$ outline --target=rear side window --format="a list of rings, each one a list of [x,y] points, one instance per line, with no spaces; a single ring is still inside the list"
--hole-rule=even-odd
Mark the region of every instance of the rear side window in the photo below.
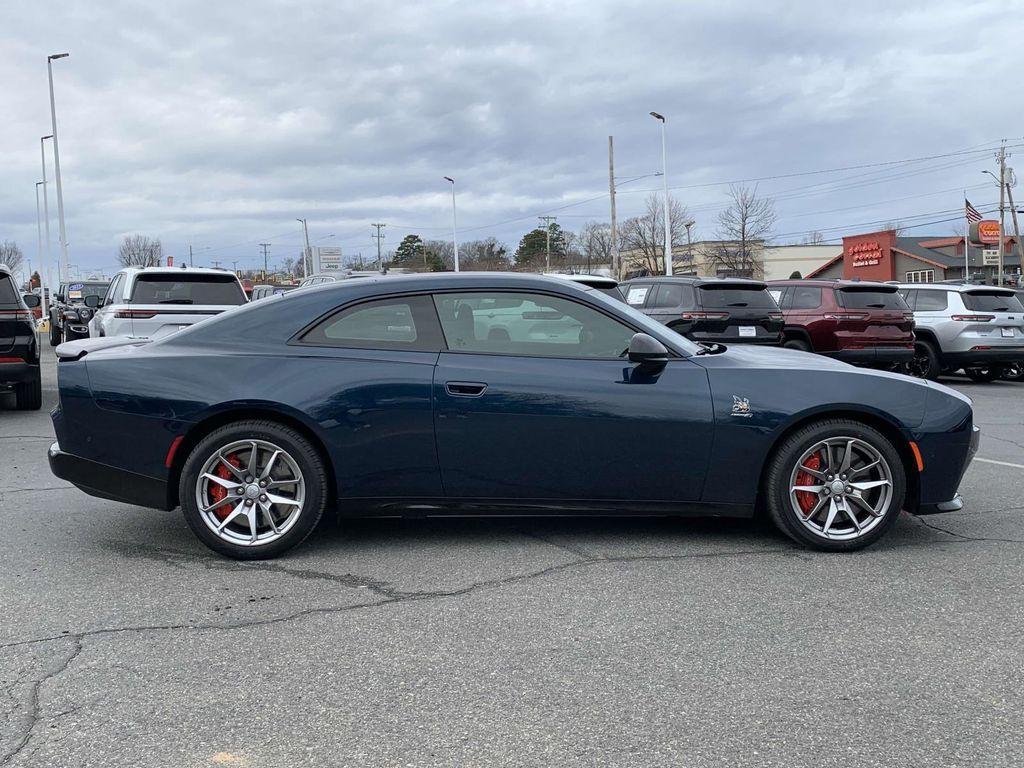
[[[302,343],[320,346],[373,349],[392,349],[414,351],[439,351],[443,346],[432,302],[423,296],[384,299],[361,303],[337,312],[311,329],[301,339]]]
[[[1024,308],[1018,298],[1013,294],[993,291],[994,292],[972,292],[963,294],[964,305],[967,309],[976,311],[1013,312],[1023,312]]]
[[[20,306],[20,297],[16,287],[12,278],[8,275],[0,274],[0,305],[15,305]]]
[[[948,308],[947,292],[935,290],[918,290],[916,293],[915,311],[944,311]]]
[[[142,274],[138,276],[133,287],[130,303],[137,304],[225,305],[239,305],[247,303],[245,295],[234,275],[186,274]]]
[[[819,287],[805,286],[793,286],[791,290],[790,306],[787,308],[796,309],[816,309],[821,307],[822,303],[822,289]]]
[[[765,287],[752,287],[701,285],[700,290],[701,305],[706,308],[728,308],[733,307],[763,309],[777,309],[777,303]]]
[[[837,292],[844,307],[856,309],[879,309],[908,310],[909,306],[903,298],[896,290],[884,291],[842,289]]]
[[[683,307],[692,308],[694,301],[693,288],[689,285],[674,283],[664,283],[657,286],[652,302],[647,305],[657,308],[674,308]]]

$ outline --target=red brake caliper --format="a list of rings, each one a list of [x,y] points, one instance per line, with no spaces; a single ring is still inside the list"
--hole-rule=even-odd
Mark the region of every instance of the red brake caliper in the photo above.
[[[809,513],[818,502],[818,495],[807,491],[797,491],[797,500],[805,515]],[[807,486],[816,484],[816,479],[808,472],[801,471],[797,473],[795,485]],[[806,460],[802,466],[814,470],[820,470],[821,466],[821,460],[819,455],[816,453]]]
[[[209,501],[211,505],[220,502],[226,498],[228,492],[226,488],[216,483],[210,483],[208,487]],[[213,474],[225,480],[232,480],[233,476],[229,469],[221,462],[214,471]],[[223,520],[231,511],[231,504],[226,504],[217,508],[214,513],[219,519]],[[226,458],[231,464],[237,468],[242,468],[241,462],[236,454],[229,454]]]

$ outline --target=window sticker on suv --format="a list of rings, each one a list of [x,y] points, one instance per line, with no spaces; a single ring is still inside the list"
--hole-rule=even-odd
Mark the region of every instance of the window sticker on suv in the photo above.
[[[627,295],[627,303],[632,306],[636,306],[643,305],[650,290],[650,286],[642,286],[629,288]]]

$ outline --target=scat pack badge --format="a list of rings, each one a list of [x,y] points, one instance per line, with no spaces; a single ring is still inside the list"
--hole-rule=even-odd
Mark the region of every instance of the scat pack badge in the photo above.
[[[733,402],[731,416],[747,418],[753,417],[750,411],[749,399],[733,395]]]

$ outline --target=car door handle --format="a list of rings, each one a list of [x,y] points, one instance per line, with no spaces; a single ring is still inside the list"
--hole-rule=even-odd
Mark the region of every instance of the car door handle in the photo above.
[[[445,384],[445,390],[450,396],[459,397],[478,397],[483,395],[487,388],[487,383],[473,382],[452,381]]]

